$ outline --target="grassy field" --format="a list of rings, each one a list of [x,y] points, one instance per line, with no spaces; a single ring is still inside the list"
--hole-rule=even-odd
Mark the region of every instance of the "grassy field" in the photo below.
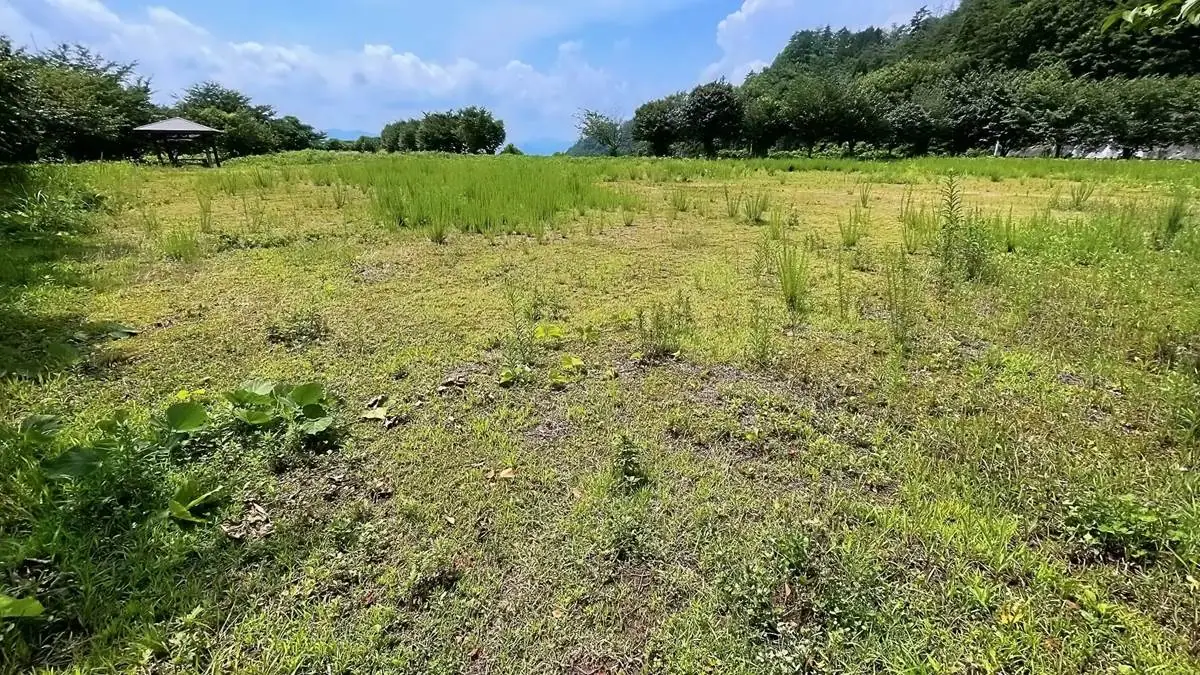
[[[1184,163],[964,159],[869,163],[830,160],[737,162],[360,156],[313,152],[243,161],[211,172],[102,164],[36,171],[10,209],[0,267],[0,618],[1,631],[4,669],[60,672],[419,673],[633,672],[1182,673],[1200,669],[1200,512],[1196,502],[1200,407],[1200,217],[1192,203],[1200,172]]]

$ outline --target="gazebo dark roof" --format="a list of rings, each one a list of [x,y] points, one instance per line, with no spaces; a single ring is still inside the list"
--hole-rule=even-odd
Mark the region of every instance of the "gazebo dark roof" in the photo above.
[[[132,131],[138,132],[163,134],[170,135],[224,133],[224,132],[181,118],[176,117],[137,127]]]
[[[182,164],[181,151],[202,149],[204,154],[203,163],[209,166],[213,165],[220,166],[220,159],[217,148],[217,135],[225,132],[178,117],[176,117],[133,128],[134,132],[144,134],[148,140],[152,142],[161,163],[165,163],[164,156],[175,166]]]

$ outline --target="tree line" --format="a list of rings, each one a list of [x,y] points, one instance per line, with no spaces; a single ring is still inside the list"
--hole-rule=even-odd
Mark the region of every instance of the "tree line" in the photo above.
[[[0,163],[39,161],[79,161],[138,157],[146,151],[145,140],[132,132],[135,127],[168,117],[179,116],[224,131],[216,141],[224,156],[238,156],[321,147],[325,135],[293,116],[279,116],[272,106],[255,104],[247,95],[212,82],[202,82],[187,88],[172,106],[155,105],[149,80],[136,72],[135,64],[111,61],[79,45],[60,45],[34,54],[14,47],[6,37],[0,36]]]
[[[425,113],[421,119],[410,119],[391,122],[384,127],[379,137],[379,147],[388,152],[403,152],[424,151],[463,154],[494,154],[501,148],[506,138],[505,124],[484,107],[472,106],[444,112]],[[520,154],[512,144],[505,147],[505,153]]]
[[[1125,157],[1156,147],[1200,144],[1200,32],[1188,14],[1138,30],[1114,29],[1111,24],[1132,19],[1127,11],[1105,25],[1114,8],[1111,0],[964,0],[956,10],[939,18],[922,9],[907,25],[858,31],[824,29],[797,32],[772,64],[737,87],[719,80],[639,106],[629,123],[585,110],[580,119],[579,131],[596,154],[624,153],[613,141],[615,131],[628,127],[634,152],[651,155],[765,155],[773,151],[812,153],[821,150],[850,154],[866,149],[900,155],[1018,150],[1038,146],[1048,155],[1115,145]]]

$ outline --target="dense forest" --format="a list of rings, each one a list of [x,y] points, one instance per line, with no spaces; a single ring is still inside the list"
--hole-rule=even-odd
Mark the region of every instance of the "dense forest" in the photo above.
[[[780,151],[905,154],[991,152],[1036,148],[1055,156],[1113,146],[1126,158],[1147,149],[1200,143],[1200,27],[1191,21],[1162,21],[1130,30],[1128,25],[1106,26],[1115,6],[1111,0],[964,0],[957,9],[939,17],[923,9],[906,25],[857,31],[825,29],[798,31],[770,65],[737,87],[721,80],[646,103],[637,109],[630,126],[637,153],[656,155],[763,155]],[[594,125],[581,127],[583,152],[595,147]]]

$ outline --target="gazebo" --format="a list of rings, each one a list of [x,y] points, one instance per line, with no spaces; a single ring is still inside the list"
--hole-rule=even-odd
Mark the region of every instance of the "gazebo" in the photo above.
[[[204,151],[204,160],[205,165],[221,167],[216,141],[217,135],[225,132],[181,118],[176,117],[137,127],[132,131],[144,135],[153,141],[160,164],[165,164],[163,152],[174,166],[181,165],[180,154],[180,145],[192,142],[200,142]]]

